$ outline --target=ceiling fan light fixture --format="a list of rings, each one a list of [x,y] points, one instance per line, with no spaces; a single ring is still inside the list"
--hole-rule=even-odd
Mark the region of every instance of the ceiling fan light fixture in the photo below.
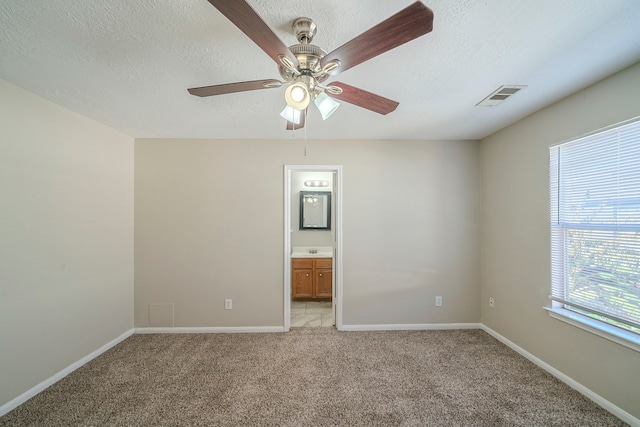
[[[338,108],[341,104],[331,98],[323,92],[320,92],[316,97],[314,101],[315,104],[322,116],[323,120],[325,120],[331,116]]]
[[[288,105],[282,110],[283,111],[279,114],[288,121],[297,125],[301,124],[302,111],[300,110],[295,109]]]
[[[299,110],[304,110],[309,105],[310,101],[310,95],[309,90],[305,84],[301,82],[297,82],[292,84],[286,89],[285,94],[285,99],[288,105],[294,109]]]
[[[290,84],[285,93],[286,108],[280,114],[288,120],[287,129],[294,129],[296,123],[302,128],[305,124],[307,108],[312,98],[326,120],[340,105],[334,100],[328,100],[329,94],[349,103],[383,115],[395,110],[399,103],[343,83],[325,87],[321,85],[329,76],[342,72],[428,33],[433,30],[433,11],[421,2],[417,1],[362,33],[329,53],[311,43],[318,27],[310,18],[302,17],[295,20],[292,29],[299,43],[292,46],[285,45],[267,24],[246,1],[209,0],[209,2],[251,39],[270,57],[278,64],[278,70],[284,81],[280,82],[270,79],[223,84],[187,89],[190,94],[201,97],[276,87],[282,84]]]

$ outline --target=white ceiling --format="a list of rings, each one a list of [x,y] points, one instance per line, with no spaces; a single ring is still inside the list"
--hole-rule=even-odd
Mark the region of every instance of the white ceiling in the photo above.
[[[259,79],[280,79],[275,62],[205,0],[3,0],[0,4],[0,77],[58,104],[136,137],[158,137],[280,139],[292,137],[279,113],[284,106],[284,88],[255,91],[200,98],[189,95],[186,88]],[[640,60],[640,0],[423,0],[435,14],[433,32],[335,76],[324,84],[338,80],[400,102],[396,111],[385,116],[345,103],[325,122],[311,107],[305,131],[309,139],[480,139],[541,108]],[[412,3],[412,0],[248,0],[251,5],[287,46],[297,43],[290,27],[295,17],[308,16],[318,24],[318,33],[312,42],[329,52]],[[526,89],[496,107],[474,106],[501,85],[529,85]]]

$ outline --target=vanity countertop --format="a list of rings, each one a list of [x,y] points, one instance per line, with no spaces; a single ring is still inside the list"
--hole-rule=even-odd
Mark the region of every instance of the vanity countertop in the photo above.
[[[333,258],[333,247],[293,247],[291,255],[292,258]]]

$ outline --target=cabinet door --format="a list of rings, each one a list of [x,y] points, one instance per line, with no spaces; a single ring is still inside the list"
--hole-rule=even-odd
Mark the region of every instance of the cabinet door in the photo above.
[[[292,298],[313,298],[313,269],[294,269],[292,272]]]
[[[314,296],[316,298],[332,298],[332,269],[316,269],[315,291]]]

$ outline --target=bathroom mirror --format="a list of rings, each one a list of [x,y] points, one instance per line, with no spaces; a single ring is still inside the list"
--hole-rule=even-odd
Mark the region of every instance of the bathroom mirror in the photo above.
[[[331,230],[331,192],[313,191],[300,191],[300,230],[307,230],[311,229],[320,230]]]

